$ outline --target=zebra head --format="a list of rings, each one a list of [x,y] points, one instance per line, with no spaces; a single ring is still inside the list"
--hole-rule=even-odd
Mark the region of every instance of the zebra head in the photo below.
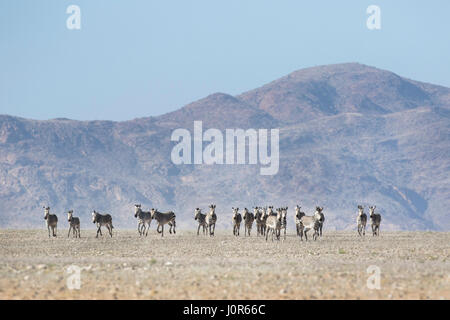
[[[358,215],[360,216],[364,214],[364,207],[362,205],[358,205],[358,209],[359,213]]]
[[[73,214],[73,210],[70,210],[67,212],[68,216],[68,221],[70,222],[72,219]]]
[[[261,220],[264,219],[267,214],[267,207],[262,207],[260,208],[261,214],[260,218]]]
[[[98,212],[97,212],[94,210],[93,209],[92,216],[92,220],[94,224],[98,221],[97,220]]]
[[[301,206],[297,205],[296,204],[295,211],[296,214],[295,214],[297,218],[300,218],[301,212]]]
[[[195,211],[194,219],[196,220],[198,219],[200,214],[201,214],[201,210],[200,208],[196,208]]]
[[[319,222],[323,222],[324,218],[324,216],[322,212],[323,208],[323,207],[316,206],[316,210],[314,214],[314,216]]]
[[[43,209],[44,207],[44,219],[45,221],[48,217],[50,211],[50,207],[49,206],[45,207],[44,205]]]
[[[150,211],[151,215],[151,218],[154,219],[154,216],[157,210],[157,209],[152,208]]]
[[[244,220],[248,219],[249,212],[247,208],[244,208],[243,218]]]
[[[281,208],[282,219],[284,220],[286,219],[288,207],[283,207],[285,208]]]
[[[374,213],[376,206],[370,206],[369,209],[370,217],[372,217],[375,212]]]
[[[210,213],[211,215],[215,213],[216,204],[215,206],[215,204],[211,204],[209,207],[210,209]]]
[[[282,216],[283,208],[278,208],[276,209],[277,215],[277,219],[280,223],[282,219]]]
[[[141,210],[141,204],[135,204],[135,215],[134,215],[136,218]]]
[[[258,207],[254,207],[253,209],[254,213],[254,217],[257,218],[259,218],[261,213],[260,208]]]
[[[236,208],[232,207],[233,213],[232,218],[234,221],[239,214],[239,208]]]

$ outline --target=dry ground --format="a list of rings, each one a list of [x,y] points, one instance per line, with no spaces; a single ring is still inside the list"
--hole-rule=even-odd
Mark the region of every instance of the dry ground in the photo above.
[[[450,264],[449,257],[450,233],[428,232],[385,232],[378,238],[367,236],[361,239],[353,232],[325,232],[323,238],[317,241],[301,242],[291,233],[284,242],[267,242],[255,236],[234,238],[229,231],[218,232],[214,238],[196,236],[194,232],[179,230],[175,236],[167,234],[162,240],[153,229],[147,238],[139,238],[136,231],[116,230],[113,238],[106,237],[95,239],[95,230],[82,231],[82,239],[67,239],[67,230],[61,230],[58,238],[48,239],[47,230],[0,230],[0,299],[342,299],[450,299]],[[68,277],[66,270],[69,265],[76,265],[82,268],[80,290],[69,290],[66,284]],[[372,265],[379,266],[381,273],[381,290],[369,289],[366,284],[368,276],[367,268]]]

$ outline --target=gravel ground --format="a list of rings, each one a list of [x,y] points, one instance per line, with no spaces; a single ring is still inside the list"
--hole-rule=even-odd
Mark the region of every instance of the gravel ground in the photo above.
[[[147,238],[140,238],[135,230],[116,230],[113,238],[105,237],[96,239],[94,230],[82,231],[82,239],[67,238],[67,230],[61,230],[58,238],[48,238],[47,230],[0,230],[0,299],[450,299],[450,232],[385,232],[378,238],[368,236],[361,238],[354,232],[324,232],[324,237],[316,241],[301,242],[294,234],[288,234],[286,241],[267,242],[255,236],[234,238],[229,232],[217,231],[215,237],[196,236],[195,232],[179,230],[176,235],[167,234],[162,239],[153,229]],[[378,266],[380,273],[380,289],[369,289],[367,283],[371,274],[367,273],[368,266]],[[71,264],[80,267],[81,289],[69,289],[68,284],[77,276],[66,271]]]

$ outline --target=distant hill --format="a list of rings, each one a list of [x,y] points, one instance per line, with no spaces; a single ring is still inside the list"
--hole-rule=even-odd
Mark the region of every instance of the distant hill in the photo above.
[[[216,93],[173,112],[159,116],[120,122],[104,121],[75,121],[62,118],[45,121],[31,120],[0,114],[0,228],[44,227],[42,205],[50,205],[52,212],[60,215],[62,228],[67,225],[64,212],[71,208],[82,220],[82,227],[92,227],[90,215],[92,209],[113,214],[116,228],[135,227],[133,204],[140,203],[146,208],[172,209],[177,213],[178,225],[192,228],[194,208],[216,203],[220,226],[230,225],[232,205],[242,208],[258,205],[289,206],[290,224],[293,228],[293,208],[298,203],[310,214],[315,205],[323,205],[326,218],[325,229],[354,229],[357,204],[375,204],[383,217],[382,229],[409,229],[450,230],[450,89],[403,78],[391,72],[355,63],[349,63],[303,69],[238,96]],[[280,167],[277,176],[261,176],[258,165],[174,165],[169,156],[175,143],[170,141],[171,132],[177,128],[193,129],[193,120],[202,120],[204,128],[280,128]]]

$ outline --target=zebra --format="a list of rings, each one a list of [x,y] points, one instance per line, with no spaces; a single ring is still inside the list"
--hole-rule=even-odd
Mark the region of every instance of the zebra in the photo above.
[[[197,235],[199,235],[200,226],[201,227],[203,227],[203,234],[206,235],[207,226],[206,219],[206,214],[201,213],[201,209],[200,208],[196,208],[195,210],[195,214],[194,219],[198,222],[198,226]]]
[[[215,229],[217,220],[217,216],[215,212],[216,205],[215,204],[211,204],[209,207],[210,209],[209,213],[206,216],[206,222],[209,230],[209,234],[210,236],[214,236],[215,232]]]
[[[244,235],[247,236],[247,232],[248,232],[248,236],[250,236],[251,231],[254,220],[254,214],[250,212],[249,212],[247,208],[244,208],[243,221],[244,219]]]
[[[51,237],[50,232],[50,228],[52,229],[52,233],[53,237],[57,237],[57,225],[58,219],[56,215],[52,214],[50,214],[50,208],[49,206],[45,207],[44,205],[44,215],[45,213],[44,219],[46,220],[46,224],[48,229],[49,238]]]
[[[232,217],[233,229],[233,235],[238,236],[240,235],[240,225],[242,221],[242,217],[240,213],[238,212],[240,208],[236,208],[232,207],[233,213]]]
[[[319,235],[320,221],[321,217],[320,213],[321,209],[320,207],[316,207],[316,210],[313,216],[302,216],[300,219],[300,238],[302,242],[304,233],[305,237],[305,238],[307,242],[307,231],[312,230],[310,229],[314,229],[313,240],[316,240]]]
[[[379,236],[381,219],[381,215],[379,214],[374,213],[376,206],[370,206],[369,209],[372,230],[373,236]]]
[[[261,218],[260,216],[261,224],[261,231],[263,236],[265,236],[267,227],[266,228],[266,223],[268,215],[267,211],[267,207],[265,207],[261,209],[262,211]]]
[[[281,229],[284,229],[284,241],[286,238],[287,220],[287,213],[288,207],[284,207],[286,208],[281,208],[281,224],[279,232],[281,233]]]
[[[254,210],[254,218],[256,223],[257,231],[257,236],[262,235],[263,235],[263,222],[262,218],[263,214],[263,209],[261,208],[255,207]]]
[[[300,236],[301,222],[301,217],[305,216],[305,213],[300,210],[302,208],[298,205],[296,205],[295,210],[295,221],[297,236]]]
[[[157,229],[157,233],[161,233],[161,237],[163,237],[164,225],[167,224],[169,225],[169,233],[172,233],[172,228],[174,234],[176,233],[175,229],[176,225],[176,221],[175,220],[176,216],[174,212],[173,211],[165,212],[167,213],[160,212],[156,209],[152,208],[151,211],[151,217],[156,220],[158,224]],[[161,232],[159,229],[161,226]]]
[[[151,219],[152,221],[151,212],[142,211],[141,206],[141,204],[135,204],[135,218],[138,218],[138,232],[140,236],[144,236],[143,235],[147,236],[148,234],[148,230],[150,229]],[[146,229],[146,225],[147,223],[148,227]]]
[[[112,224],[112,218],[110,214],[105,214],[103,215],[93,210],[92,215],[92,219],[93,223],[97,225],[97,231],[96,238],[98,238],[99,232],[102,237],[101,227],[105,225],[108,230],[110,235],[112,238],[112,229],[114,228]]]
[[[70,210],[66,213],[68,213],[68,218],[69,226],[68,237],[70,236],[70,232],[72,229],[73,235],[74,236],[80,238],[81,238],[80,231],[80,219],[77,217],[73,217],[73,210]]]
[[[363,206],[359,205],[358,204],[358,208],[357,225],[357,229],[358,233],[360,236],[365,235],[365,232],[367,220],[367,216],[364,212],[364,210]]]
[[[266,229],[265,240],[267,241],[269,233],[271,233],[272,238],[272,242],[273,240],[274,232],[277,240],[279,240],[279,232],[281,225],[281,220],[282,216],[281,209],[277,209],[277,213],[275,216],[273,213],[272,207],[268,207],[271,208],[270,212],[272,213],[267,216],[266,224],[267,230]]]
[[[320,237],[322,237],[322,230],[325,219],[323,212],[323,207],[316,207],[321,210],[318,211],[319,219],[319,228],[318,232]]]

